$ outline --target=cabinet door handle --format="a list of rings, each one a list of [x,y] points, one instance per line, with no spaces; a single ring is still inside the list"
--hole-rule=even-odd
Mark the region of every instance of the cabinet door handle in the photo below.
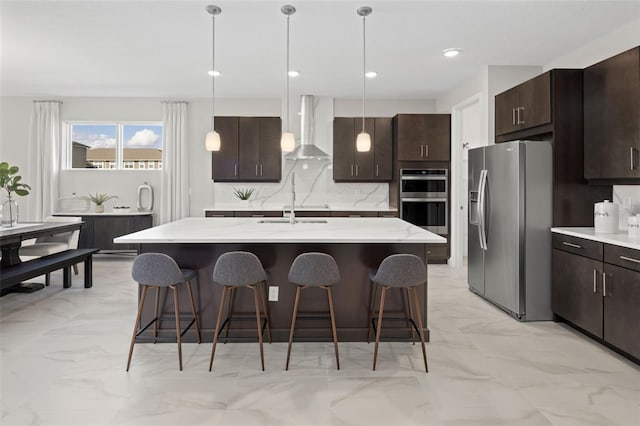
[[[423,153],[424,145],[420,145],[420,157],[423,157]]]
[[[627,261],[633,262],[636,263],[640,263],[640,260],[621,255],[620,258],[621,259]]]
[[[354,174],[354,166],[355,165],[351,164],[351,175],[353,178]]]
[[[260,164],[260,176],[263,176],[263,166],[264,165]]]
[[[634,170],[634,148],[632,147],[630,147],[630,170]]]
[[[602,273],[603,279],[603,297],[606,297],[606,273],[604,272]]]
[[[255,176],[258,176],[258,164],[256,164],[255,167]]]
[[[376,177],[379,176],[379,167],[377,163],[376,166],[376,173],[375,171]]]
[[[515,127],[516,123],[516,108],[512,108],[512,123]]]
[[[597,293],[597,271],[595,268],[593,271],[593,293]]]
[[[522,120],[521,121],[520,112],[525,109],[525,107],[518,107],[517,110],[517,125],[525,124],[525,122],[526,121]]]
[[[425,157],[428,157],[429,153],[429,145],[425,145]]]
[[[562,244],[567,246],[579,249],[581,249],[583,248],[579,245],[563,241]]]
[[[359,167],[356,163],[355,168],[355,172],[356,178],[359,174]]]
[[[234,166],[234,177],[237,177],[237,163],[235,163]]]

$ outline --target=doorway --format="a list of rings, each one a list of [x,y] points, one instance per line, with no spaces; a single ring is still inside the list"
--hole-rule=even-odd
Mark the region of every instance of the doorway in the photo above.
[[[468,209],[468,149],[486,145],[486,140],[482,136],[484,129],[482,123],[483,111],[481,107],[481,94],[477,94],[452,107],[452,129],[451,198],[451,253],[449,264],[454,267],[461,267],[464,263],[464,259],[467,255],[468,243],[468,229],[467,225]]]

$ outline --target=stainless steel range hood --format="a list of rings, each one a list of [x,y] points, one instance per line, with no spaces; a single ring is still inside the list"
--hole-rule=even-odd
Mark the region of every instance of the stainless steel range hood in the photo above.
[[[286,154],[283,158],[290,160],[308,160],[312,159],[323,160],[329,160],[330,156],[319,148],[314,144],[315,132],[315,116],[317,108],[317,99],[312,95],[301,95],[301,133],[300,144],[291,152]]]

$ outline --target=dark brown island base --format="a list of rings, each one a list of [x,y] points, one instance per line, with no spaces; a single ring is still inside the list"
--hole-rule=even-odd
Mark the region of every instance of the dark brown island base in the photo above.
[[[367,325],[371,288],[368,272],[377,268],[382,260],[389,255],[399,253],[415,254],[426,263],[427,243],[443,243],[443,238],[396,218],[324,218],[320,221],[301,220],[293,225],[284,220],[272,221],[256,218],[188,218],[116,238],[115,243],[140,244],[140,252],[161,252],[172,256],[182,268],[198,269],[198,281],[192,283],[203,341],[212,341],[222,288],[212,282],[213,268],[218,257],[225,252],[240,250],[249,251],[257,255],[269,275],[267,286],[278,286],[278,301],[268,301],[273,341],[287,341],[295,296],[295,286],[288,281],[288,270],[296,256],[302,253],[315,251],[329,254],[335,258],[341,274],[341,282],[332,287],[339,341],[367,341]],[[234,316],[243,313],[254,321],[235,321],[231,323],[230,342],[242,337],[256,337],[254,300],[248,289],[239,289],[235,296]],[[324,341],[332,339],[329,320],[299,320],[296,327],[296,340]],[[321,289],[309,289],[301,300],[298,312],[328,312],[328,304],[325,291]],[[384,321],[383,339],[406,339],[409,335],[405,321]],[[390,318],[394,311],[404,317],[403,291],[394,290],[389,292],[385,306],[385,318]],[[429,338],[427,307],[428,293],[426,284],[419,291],[425,337]],[[175,341],[175,322],[168,319],[160,323],[159,335]],[[170,294],[162,294],[160,303],[169,319],[173,312],[173,299]],[[187,291],[184,287],[180,296],[180,313],[191,313]],[[143,325],[153,318],[153,303],[148,300],[141,321]],[[193,327],[184,335],[184,342],[196,341]],[[147,334],[151,342],[152,334],[150,329]]]

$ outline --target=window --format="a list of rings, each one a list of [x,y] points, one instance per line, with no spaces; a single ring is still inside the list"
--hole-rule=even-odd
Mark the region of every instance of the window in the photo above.
[[[161,169],[163,134],[163,126],[159,123],[132,123],[128,122],[112,123],[92,123],[66,122],[64,126],[67,151],[67,169],[84,169],[89,168],[119,170],[152,169]]]

